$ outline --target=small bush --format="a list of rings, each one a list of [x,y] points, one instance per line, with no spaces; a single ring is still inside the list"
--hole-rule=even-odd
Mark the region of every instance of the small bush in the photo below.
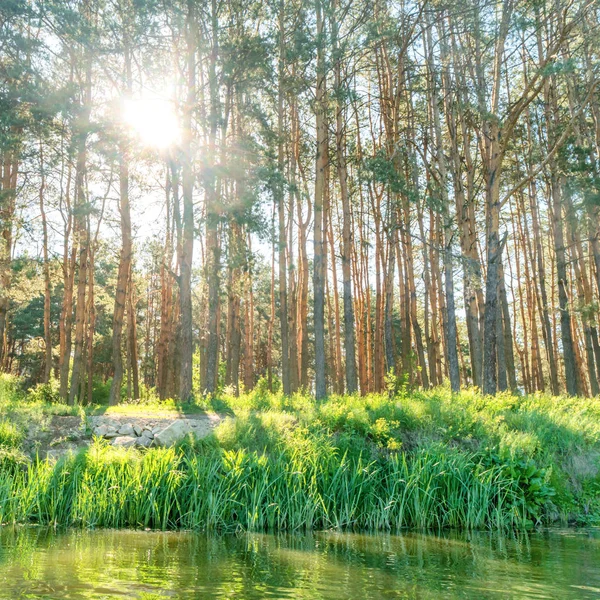
[[[0,448],[7,449],[18,449],[24,436],[13,423],[6,421],[0,421]]]
[[[40,383],[28,390],[28,400],[32,402],[49,403],[57,403],[61,401],[59,393],[60,387],[59,381],[55,379],[51,379],[49,383],[46,384]]]
[[[0,446],[0,472],[4,473],[8,476],[14,477],[14,474],[24,467],[29,463],[29,460],[21,450],[17,448],[9,448]]]
[[[0,402],[10,402],[22,400],[23,396],[20,379],[10,374],[0,373]]]

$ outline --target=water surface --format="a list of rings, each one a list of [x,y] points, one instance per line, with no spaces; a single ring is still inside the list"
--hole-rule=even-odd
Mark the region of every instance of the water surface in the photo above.
[[[145,600],[215,598],[249,600],[268,598],[318,599],[467,598],[600,598],[600,530],[577,531],[565,530],[528,535],[407,533],[399,536],[322,533],[307,535],[283,535],[249,534],[222,537],[188,533],[167,533],[114,530],[53,532],[44,528],[0,528],[0,598],[89,599],[136,598]]]

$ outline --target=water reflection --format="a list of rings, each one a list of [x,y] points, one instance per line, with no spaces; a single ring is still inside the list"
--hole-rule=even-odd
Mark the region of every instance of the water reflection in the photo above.
[[[324,533],[305,535],[248,534],[220,537],[189,533],[168,533],[125,531],[69,531],[61,533],[39,528],[2,528],[0,532],[0,598],[94,599],[115,598],[137,598],[146,600],[162,598],[224,598],[249,600],[263,598],[339,599],[438,598],[600,598],[600,531],[556,531],[539,534],[506,536],[481,533],[464,535],[451,533],[441,535],[408,533],[401,536]]]

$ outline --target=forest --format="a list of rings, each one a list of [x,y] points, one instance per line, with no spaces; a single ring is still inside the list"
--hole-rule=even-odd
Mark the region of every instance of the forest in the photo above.
[[[595,396],[600,392],[599,298],[600,290],[600,7],[594,0],[372,0],[8,0],[0,4],[0,368],[68,405],[151,398],[187,400],[223,390],[236,394],[259,386],[288,395],[302,389],[321,399],[331,395],[449,387],[455,392],[475,385],[485,394],[546,392],[552,395]]]
[[[290,598],[331,600],[600,598],[600,0],[0,0],[0,598],[187,600]]]

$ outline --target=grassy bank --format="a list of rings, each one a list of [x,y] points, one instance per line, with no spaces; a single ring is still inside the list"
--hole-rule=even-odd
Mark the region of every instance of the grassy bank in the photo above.
[[[403,527],[434,528],[449,527],[465,529],[527,527],[559,521],[600,524],[600,400],[553,398],[540,395],[521,398],[505,394],[489,399],[470,391],[453,396],[445,389],[388,396],[332,397],[321,404],[302,394],[287,398],[258,390],[238,398],[223,394],[206,404],[189,405],[188,410],[211,409],[232,415],[208,439],[168,449],[115,449],[98,440],[88,451],[56,462],[28,461],[18,453],[26,422],[46,415],[74,411],[19,392],[18,385],[4,382],[0,387],[0,521],[92,527],[138,527],[213,530],[296,530],[337,528],[393,531]],[[119,407],[116,412],[180,411],[175,402]]]

